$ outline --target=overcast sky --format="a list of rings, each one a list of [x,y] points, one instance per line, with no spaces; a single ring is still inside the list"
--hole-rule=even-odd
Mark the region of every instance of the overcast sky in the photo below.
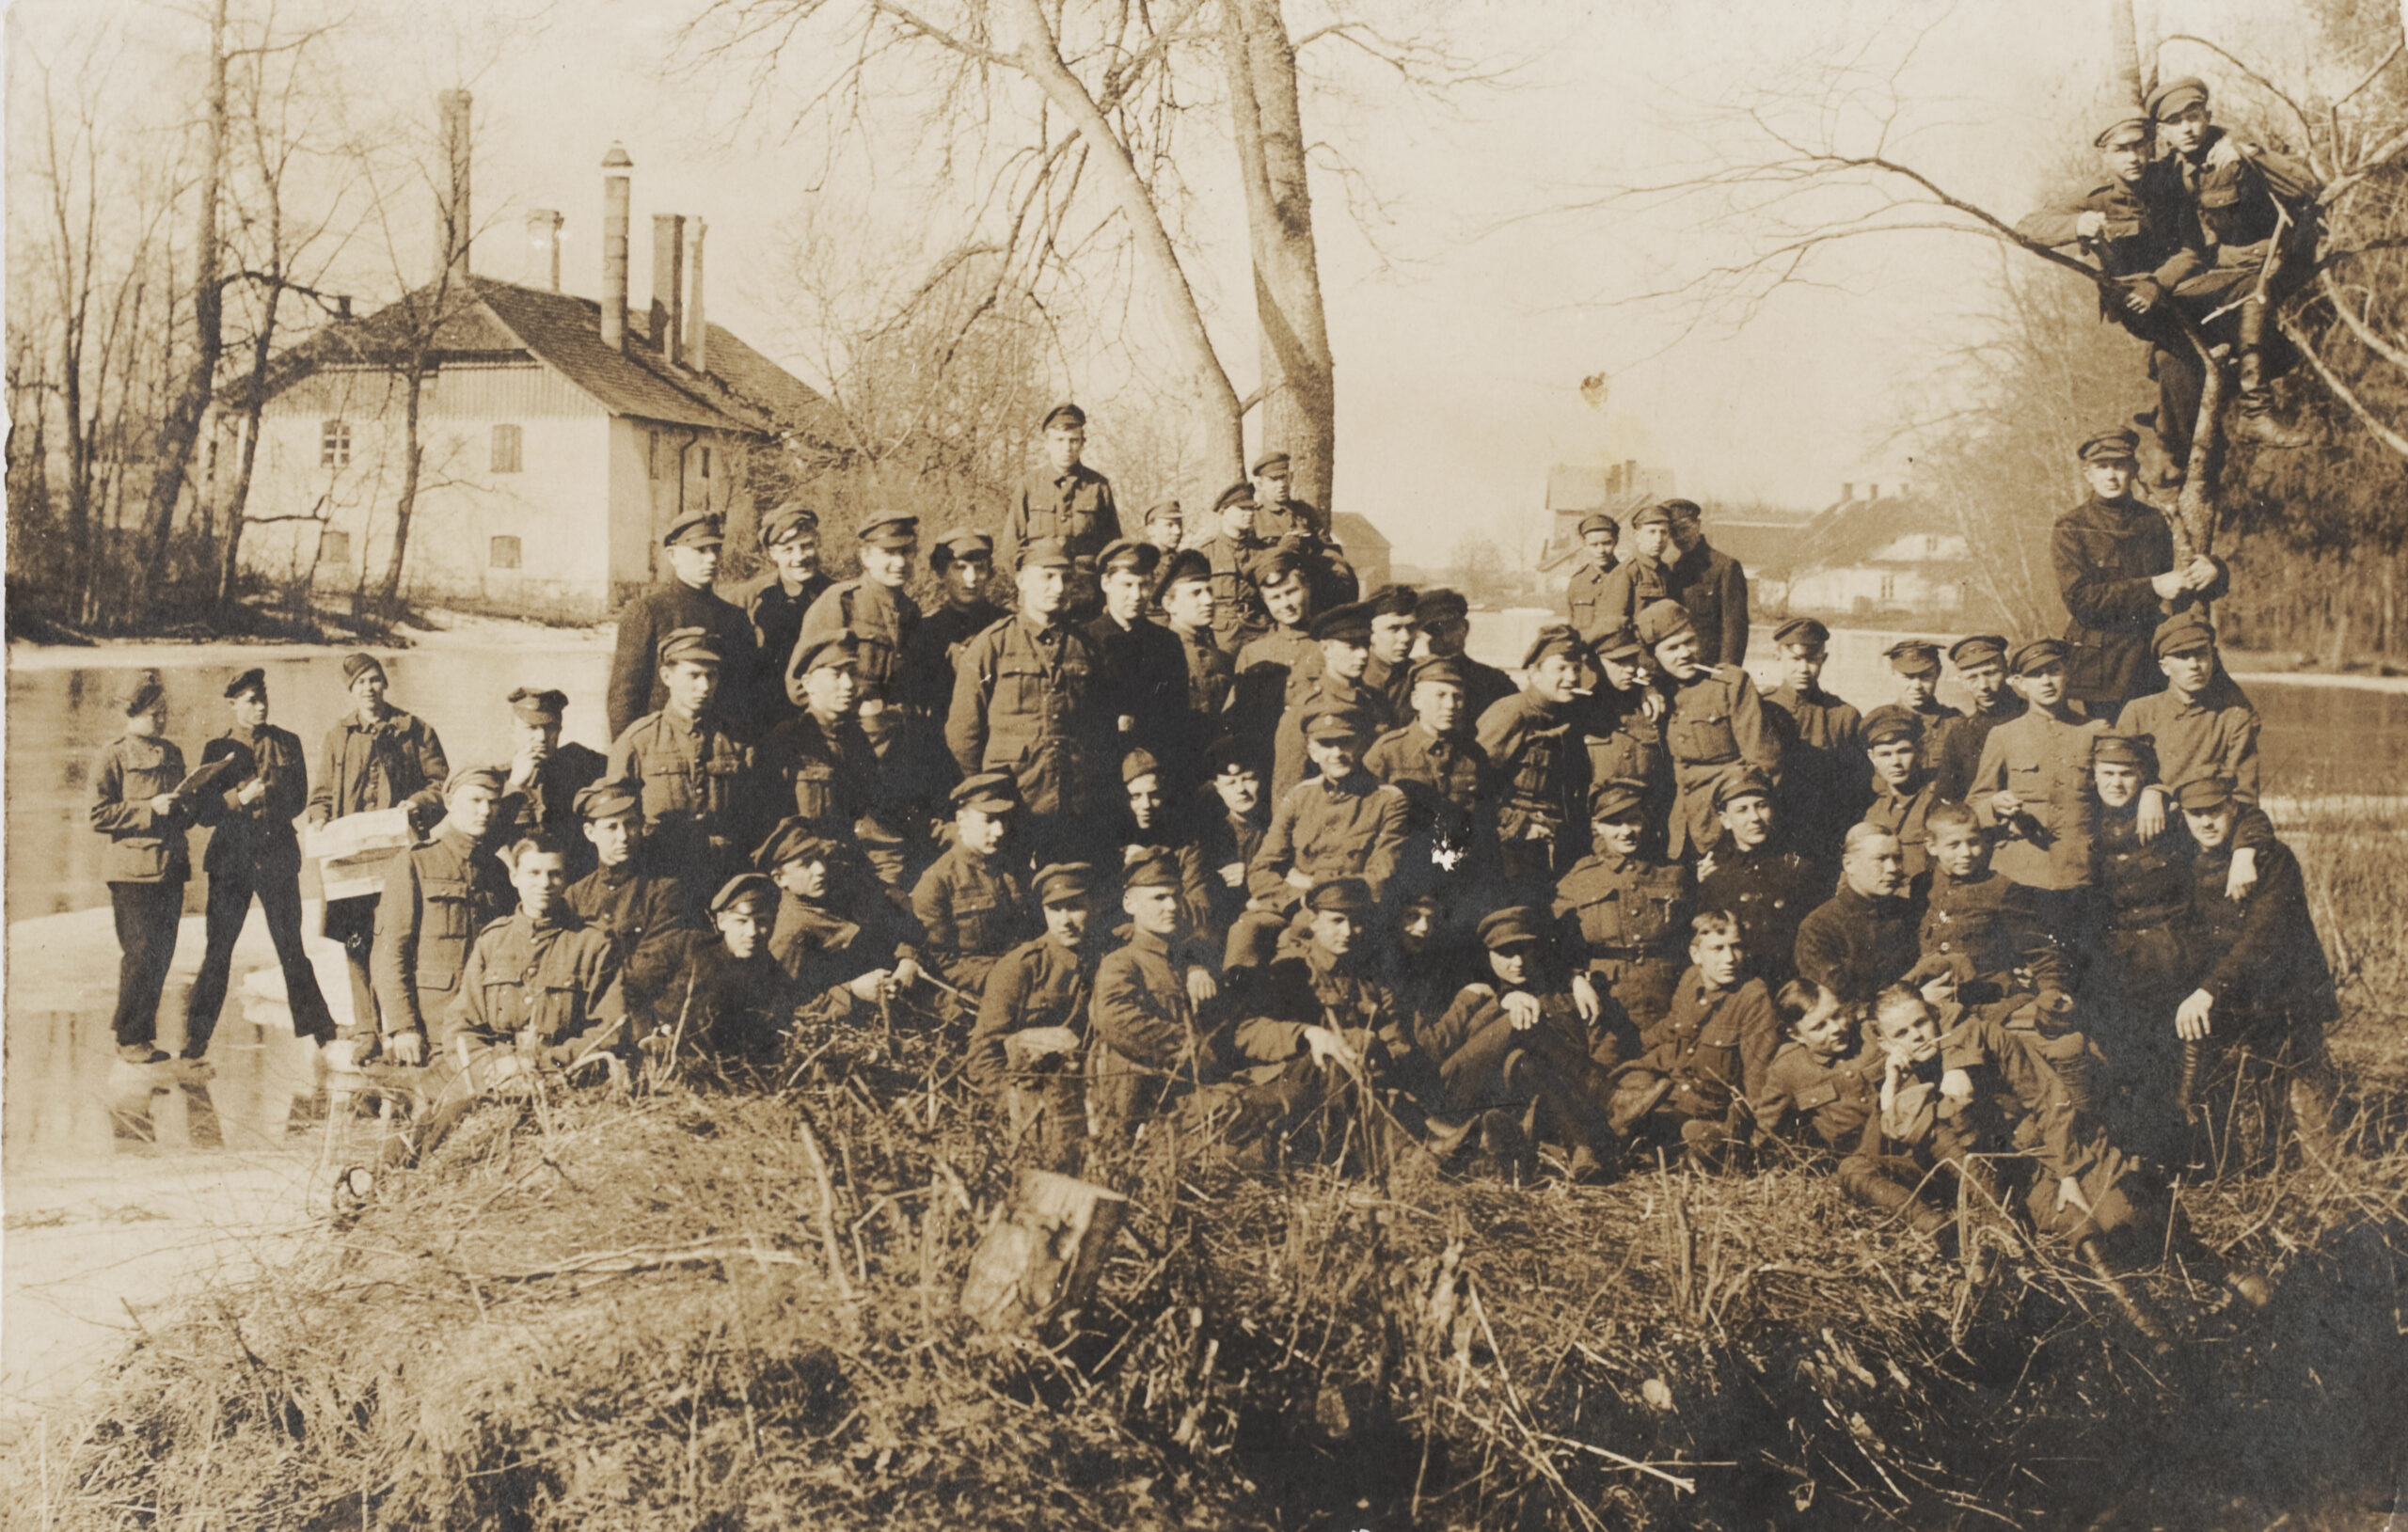
[[[1316,180],[1317,225],[1339,385],[1338,507],[1372,516],[1409,560],[1438,561],[1467,524],[1527,513],[1539,503],[1548,465],[1636,456],[1671,467],[1686,494],[1806,506],[1830,500],[1841,481],[1911,473],[1884,434],[1930,392],[1941,358],[1973,333],[1998,267],[1995,250],[1961,237],[1899,235],[1836,247],[1749,317],[1629,301],[1745,252],[1746,230],[1701,224],[1701,204],[1546,215],[1609,187],[1755,151],[1731,118],[1830,60],[1858,60],[1862,83],[1896,78],[1893,146],[2011,218],[2043,196],[2110,96],[2099,0],[1982,0],[1952,7],[1854,0],[1389,0],[1385,10],[1445,31],[1464,52],[1522,62],[1508,88],[1461,90],[1435,105],[1348,73],[1352,90],[1307,100],[1308,131],[1348,157],[1385,203],[1369,239],[1334,174]],[[663,73],[682,8],[660,0],[359,0],[341,38],[339,64],[358,121],[409,110],[455,82],[476,91],[478,268],[523,277],[525,211],[554,206],[566,213],[566,286],[598,290],[599,159],[615,138],[635,159],[635,292],[649,291],[648,214],[676,211],[709,220],[709,308],[713,317],[812,376],[782,283],[780,252],[829,163],[824,134],[736,119],[732,75]],[[103,27],[130,41],[112,85],[134,114],[178,102],[198,25],[183,11],[130,0],[19,0],[9,10],[10,86],[20,93],[79,28]],[[1253,385],[1244,246],[1213,242],[1199,275],[1240,391]],[[2144,7],[2143,27],[2227,37],[2251,4]],[[1197,221],[1235,222],[1237,195],[1217,163],[1193,174]],[[899,224],[925,213],[923,191],[889,158],[879,195]],[[1580,402],[1581,378],[1610,376],[1609,417]],[[25,151],[22,93],[10,115],[12,171]],[[1870,131],[1863,91],[1843,134]],[[2170,54],[2187,71],[2211,60]]]

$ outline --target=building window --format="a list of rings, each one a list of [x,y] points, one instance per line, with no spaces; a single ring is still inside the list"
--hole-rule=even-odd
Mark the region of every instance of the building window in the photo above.
[[[327,529],[322,531],[318,553],[320,563],[347,567],[351,561],[350,537],[346,531]]]
[[[330,468],[344,468],[350,466],[352,445],[351,431],[348,422],[341,419],[331,419],[322,422],[321,448],[321,466]]]
[[[521,562],[521,539],[514,535],[497,535],[490,539],[489,566],[496,569],[517,570]]]
[[[657,481],[664,477],[662,434],[657,430],[647,431],[648,478]]]
[[[712,449],[706,445],[701,448],[700,467],[700,477],[706,480],[712,476]]]
[[[1885,602],[1893,601],[1895,597],[1895,576],[1892,575],[1882,575],[1879,581],[1879,599]]]
[[[491,450],[491,471],[495,473],[516,473],[522,471],[522,428],[516,424],[497,424],[492,428]]]
[[[1925,538],[1926,557],[1938,557],[1941,538],[1936,534],[1926,534]]]

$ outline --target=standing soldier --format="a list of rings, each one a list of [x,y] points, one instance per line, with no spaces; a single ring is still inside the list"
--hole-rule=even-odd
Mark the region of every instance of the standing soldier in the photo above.
[[[1797,934],[1802,919],[1825,898],[1833,881],[1837,845],[1831,863],[1813,860],[1797,850],[1780,817],[1769,779],[1751,766],[1731,767],[1714,787],[1714,801],[1723,836],[1701,865],[1697,899],[1699,908],[1726,910],[1737,919],[1753,971],[1775,990],[1794,977]]]
[[[1661,726],[1666,704],[1651,686],[1647,650],[1631,628],[1619,628],[1602,637],[1591,651],[1598,685],[1582,717],[1589,782],[1627,781],[1643,783],[1646,797],[1643,812],[1651,851],[1661,846],[1678,790]]]
[[[942,581],[945,603],[925,615],[911,636],[902,662],[908,680],[903,689],[911,709],[922,719],[943,719],[949,711],[956,663],[960,648],[978,633],[1008,614],[984,592],[993,571],[991,537],[980,532],[956,529],[937,541],[928,553],[928,573]]]
[[[1712,790],[1726,767],[1744,762],[1778,781],[1782,766],[1781,742],[1766,724],[1761,701],[1748,673],[1734,664],[1708,665],[1700,658],[1699,635],[1686,609],[1667,600],[1643,610],[1638,636],[1648,646],[1669,703],[1663,727],[1678,791],[1667,837],[1666,855],[1675,860],[1692,860],[1709,847],[1716,834]]]
[[[1903,873],[1911,888],[1926,887],[1929,868],[1927,816],[1938,802],[1935,779],[1925,761],[1923,722],[1908,709],[1892,704],[1875,709],[1864,724],[1865,753],[1871,764],[1875,790],[1873,801],[1864,811],[1863,821],[1888,831],[1901,843]]]
[[[1594,621],[1603,631],[1636,626],[1639,613],[1650,604],[1670,598],[1669,569],[1677,554],[1672,542],[1671,502],[1663,502],[1641,509],[1630,517],[1628,528],[1630,549],[1605,577],[1600,589]]]
[[[1158,501],[1147,507],[1141,517],[1143,538],[1166,556],[1180,549],[1184,542],[1185,523],[1180,502],[1176,498]]]
[[[1235,654],[1231,730],[1259,752],[1259,765],[1267,772],[1271,767],[1272,737],[1291,694],[1291,682],[1300,672],[1308,673],[1321,657],[1311,631],[1313,608],[1307,574],[1300,561],[1282,550],[1264,554],[1255,565],[1270,625],[1254,633]]]
[[[1412,722],[1380,737],[1366,753],[1363,763],[1375,778],[1404,792],[1407,800],[1408,840],[1401,861],[1400,892],[1408,894],[1440,882],[1458,890],[1479,886],[1495,874],[1497,791],[1493,770],[1471,732],[1466,682],[1460,660],[1443,657],[1421,660],[1411,669]]]
[[[675,876],[706,887],[739,862],[751,841],[754,753],[722,725],[717,701],[725,662],[721,652],[705,629],[675,629],[661,640],[658,671],[669,699],[662,709],[636,720],[612,745],[608,774],[633,786],[641,797],[647,835]]]
[[[2131,495],[2136,436],[2130,429],[2115,428],[2093,434],[2079,450],[2089,496],[2054,524],[2051,561],[2068,615],[2066,694],[2073,702],[2110,715],[2134,698],[2162,689],[2164,676],[2148,662],[2149,638],[2162,617],[2226,594],[2229,576],[2219,561],[2198,555],[2178,569],[2171,528],[2161,511]]]
[[[1901,680],[1897,705],[1917,717],[1926,729],[1964,716],[1961,711],[1938,700],[1936,693],[1941,671],[1939,644],[1929,640],[1909,638],[1889,645],[1882,653]]]
[[[445,785],[446,814],[429,840],[391,861],[376,912],[372,966],[384,1050],[400,1064],[426,1064],[430,1020],[440,1024],[456,992],[474,939],[486,925],[508,913],[515,902],[509,874],[483,845],[503,783],[499,767],[469,767],[455,773]]]
[[[313,829],[348,815],[403,807],[414,830],[421,830],[442,815],[442,788],[451,772],[439,736],[427,723],[387,702],[388,679],[383,664],[366,653],[354,653],[342,662],[346,685],[357,707],[328,729],[309,800],[306,820]],[[371,956],[375,929],[377,895],[369,894],[326,901],[322,934],[342,944],[352,975],[354,1036],[375,1036]]]
[[[1567,580],[1565,594],[1567,620],[1583,640],[1592,643],[1612,628],[1601,610],[1608,577],[1618,565],[1616,551],[1622,529],[1614,517],[1601,511],[1585,515],[1578,524],[1581,563]]]
[[[1179,640],[1147,615],[1162,554],[1152,544],[1121,539],[1110,544],[1098,558],[1103,611],[1085,625],[1100,659],[1097,707],[1118,750],[1135,747],[1164,750],[1187,702],[1188,660]]]
[[[696,510],[675,519],[664,537],[672,576],[629,602],[618,614],[618,630],[607,696],[610,736],[615,741],[641,717],[658,712],[666,705],[666,693],[658,672],[660,645],[672,631],[697,628],[705,634],[736,679],[722,699],[725,717],[750,728],[756,639],[748,614],[712,590],[721,561],[723,524],[719,514]]]
[[[1183,706],[1173,715],[1170,737],[1164,741],[1172,783],[1181,791],[1203,777],[1203,751],[1219,737],[1234,687],[1234,660],[1218,643],[1213,630],[1216,607],[1209,561],[1199,549],[1182,549],[1166,556],[1154,598],[1164,613],[1170,632],[1180,641],[1186,680]]]
[[[1367,608],[1358,604],[1329,609],[1314,619],[1311,631],[1320,662],[1317,675],[1291,671],[1287,704],[1275,732],[1272,787],[1275,800],[1311,773],[1311,766],[1302,727],[1307,716],[1324,707],[1337,707],[1358,715],[1377,736],[1395,726],[1396,719],[1385,692],[1372,689],[1365,680],[1370,660],[1371,620]]]
[[[678,930],[701,929],[701,894],[661,865],[645,840],[640,793],[629,783],[606,779],[580,791],[575,801],[584,838],[593,848],[598,865],[566,890],[566,900],[583,921],[609,936],[623,967]]]
[[[1930,750],[1939,797],[1945,801],[1964,801],[1989,733],[2000,724],[2023,715],[2030,705],[2006,684],[2007,640],[1998,635],[1976,635],[1958,640],[1948,651],[1948,657],[1971,695],[1971,705],[1963,718],[1943,721]]]
[[[1440,588],[1422,591],[1415,611],[1420,638],[1416,648],[1425,657],[1457,659],[1465,678],[1467,720],[1475,724],[1494,703],[1514,694],[1519,687],[1506,671],[1467,655],[1465,652],[1469,630],[1468,603],[1461,592]]]
[[[2104,731],[2103,720],[2083,719],[2067,699],[2069,649],[2064,640],[2045,639],[2024,643],[2013,655],[2014,683],[2031,705],[2027,714],[1992,729],[1970,790],[1970,801],[1983,824],[1999,841],[1993,863],[2001,875],[2036,891],[2035,904],[2049,933],[2070,945],[2087,929],[2094,813],[2089,784],[2093,735]]]
[[[1091,775],[1101,734],[1096,710],[1100,663],[1087,634],[1063,621],[1073,558],[1058,540],[1030,545],[1019,566],[1019,614],[998,622],[973,639],[961,651],[944,740],[964,776],[1002,770],[1014,776],[1029,816],[1030,853],[1041,860],[1078,839],[1080,818],[1093,808]]]
[[[834,583],[821,569],[818,516],[815,512],[790,500],[767,513],[761,519],[758,540],[773,567],[747,592],[741,604],[752,626],[756,665],[752,687],[761,705],[760,724],[766,730],[791,715],[793,705],[784,695],[784,673],[809,609]]]
[[[2160,667],[2169,683],[2167,689],[2127,703],[2116,723],[2117,732],[2150,738],[2159,765],[2159,783],[2180,784],[2210,775],[2232,782],[2235,798],[2248,808],[2259,801],[2258,716],[2248,697],[2219,665],[2213,627],[2196,609],[2181,612],[2160,625],[2151,641]],[[2167,787],[2150,784],[2139,813],[2141,832],[2151,838],[2168,823]]]
[[[1249,484],[1238,483],[1222,492],[1215,503],[1216,531],[1198,546],[1209,562],[1211,583],[1215,600],[1214,630],[1223,646],[1234,653],[1270,623],[1258,585],[1258,561],[1268,546],[1254,533],[1255,497]]]
[[[113,1030],[120,1059],[135,1065],[165,1062],[166,1054],[154,1047],[156,1017],[179,933],[182,889],[190,875],[186,830],[193,818],[193,804],[177,794],[186,773],[181,750],[163,736],[166,713],[165,691],[154,671],[138,671],[121,697],[126,734],[103,747],[93,767],[89,822],[109,840],[103,861],[121,954]]]
[[[1538,634],[1524,657],[1525,688],[1492,706],[1479,720],[1476,739],[1497,773],[1501,791],[1497,823],[1501,874],[1511,896],[1534,903],[1550,894],[1559,874],[1582,853],[1577,818],[1586,785],[1586,765],[1571,716],[1585,647],[1570,626],[1550,624]]]
[[[877,756],[857,718],[860,692],[858,647],[848,633],[840,632],[815,639],[795,656],[801,710],[765,738],[758,756],[762,769],[784,788],[779,813],[799,816],[815,832],[844,845],[868,809],[870,791],[878,772]]]
[[[269,701],[264,671],[254,668],[236,677],[226,689],[234,723],[202,750],[202,766],[229,757],[236,764],[196,802],[198,819],[214,828],[203,861],[208,877],[204,955],[187,1001],[183,1057],[202,1058],[216,1026],[230,976],[231,955],[256,894],[277,956],[295,1034],[324,1043],[337,1030],[302,940],[299,877],[302,857],[293,825],[307,801],[309,782],[303,749],[296,735],[268,723]]]
[[[563,746],[560,737],[567,697],[561,691],[523,687],[515,688],[506,699],[513,714],[513,748],[493,838],[498,845],[509,846],[524,837],[543,830],[566,858],[572,881],[592,869],[591,850],[578,831],[577,796],[606,774],[606,756],[575,741]]]
[[[1332,529],[1329,514],[1314,504],[1291,498],[1291,458],[1284,451],[1271,451],[1257,459],[1250,471],[1259,508],[1256,523],[1257,535],[1266,543],[1276,543],[1295,533],[1303,533],[1324,545],[1332,540]]]
[[[1858,821],[1870,796],[1864,759],[1863,719],[1857,708],[1820,687],[1819,680],[1828,660],[1829,629],[1814,618],[1794,618],[1775,629],[1774,640],[1782,662],[1782,685],[1763,696],[1766,718],[1781,734],[1783,787],[1782,819],[1790,827],[1792,846],[1828,866],[1836,867],[1840,843],[1847,828]],[[1766,949],[1752,943],[1750,950],[1762,958]]]
[[[1411,658],[1418,635],[1418,594],[1413,588],[1390,584],[1380,587],[1362,604],[1370,618],[1370,658],[1362,678],[1366,687],[1383,698],[1388,717],[1402,721],[1411,716]]]
[[[1069,591],[1064,605],[1072,619],[1084,621],[1098,609],[1097,560],[1103,547],[1123,536],[1110,481],[1081,461],[1086,439],[1086,418],[1079,405],[1065,403],[1049,413],[1042,423],[1046,466],[1028,479],[1006,512],[1000,545],[1003,565],[1016,574],[1034,546],[1047,541],[1057,543],[1070,561]]]
[[[810,608],[784,671],[790,700],[797,689],[799,655],[817,640],[840,633],[851,634],[858,645],[864,714],[882,711],[890,702],[901,707],[911,701],[898,690],[902,656],[910,651],[923,616],[915,600],[907,593],[918,545],[917,517],[900,511],[872,512],[860,526],[858,554],[863,572],[859,577],[833,585]]]
[[[1744,570],[1735,560],[1711,546],[1702,530],[1703,511],[1692,500],[1675,499],[1665,502],[1669,535],[1677,553],[1666,571],[1667,595],[1689,612],[1699,633],[1701,660],[1710,665],[1743,665],[1751,629],[1748,585]]]
[[[1553,906],[1556,917],[1571,925],[1577,967],[1574,983],[1584,1015],[1598,1014],[1600,993],[1608,993],[1634,1023],[1644,1031],[1663,1019],[1680,972],[1681,934],[1694,907],[1690,870],[1679,864],[1656,861],[1642,854],[1644,791],[1640,782],[1610,781],[1598,784],[1590,801],[1593,851],[1574,865],[1557,885]]]

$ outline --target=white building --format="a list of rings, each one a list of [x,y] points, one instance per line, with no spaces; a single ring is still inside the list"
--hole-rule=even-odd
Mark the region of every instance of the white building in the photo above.
[[[1843,485],[1843,495],[1804,530],[1787,587],[1787,608],[1791,612],[1861,617],[1886,612],[1933,618],[1954,617],[1966,611],[1973,597],[1974,564],[1964,534],[1943,521],[1937,508],[1913,497],[1905,483],[1893,484],[1887,496],[1877,483]]]

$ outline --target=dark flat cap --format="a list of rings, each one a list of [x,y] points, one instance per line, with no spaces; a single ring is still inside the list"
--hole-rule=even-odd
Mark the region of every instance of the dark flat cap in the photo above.
[[[663,667],[678,663],[721,664],[725,657],[715,636],[703,627],[683,627],[673,630],[657,642],[657,663]]]
[[[2083,440],[2078,450],[2078,456],[2083,463],[2134,463],[2138,439],[2137,433],[2126,426],[2115,426],[2098,432]]]
[[[1864,718],[1861,736],[1865,745],[1870,747],[1900,739],[1909,739],[1921,743],[1925,733],[1923,721],[1919,715],[1902,706],[1893,703],[1877,707]]]
[[[256,667],[246,671],[232,679],[225,687],[224,696],[230,701],[255,691],[264,696],[267,688],[264,669]]]
[[[1426,657],[1412,666],[1409,685],[1416,687],[1426,683],[1438,683],[1467,690],[1468,679],[1466,668],[1462,656],[1446,655]]]
[[[1248,742],[1234,734],[1223,734],[1204,749],[1204,765],[1209,775],[1215,777],[1233,772],[1259,773],[1256,758]]]
[[[1830,635],[1827,624],[1811,617],[1791,618],[1778,626],[1773,634],[1776,646],[1823,647],[1828,645]]]
[[[1703,510],[1695,501],[1682,498],[1672,498],[1660,502],[1659,507],[1671,520],[1699,520],[1703,518]]]
[[[1593,532],[1603,531],[1614,533],[1618,536],[1621,529],[1620,523],[1611,515],[1603,512],[1593,512],[1582,517],[1577,525],[1577,533],[1584,538]]]
[[[1577,658],[1585,652],[1586,647],[1577,631],[1566,624],[1549,624],[1540,629],[1526,651],[1522,663],[1524,669],[1533,668],[1549,655],[1560,654]]]
[[[975,774],[965,779],[950,790],[949,798],[957,809],[971,809],[986,813],[994,814],[1020,809],[1022,801],[1016,781],[1010,773],[993,771]]]
[[[1160,565],[1163,551],[1153,543],[1123,537],[1109,543],[1097,557],[1097,567],[1101,572],[1123,568],[1132,569],[1143,578],[1151,579]]]
[[[759,527],[759,543],[762,547],[769,548],[805,533],[816,534],[820,521],[816,511],[795,502],[785,502],[762,515]]]
[[[554,689],[538,689],[522,687],[514,689],[506,699],[515,719],[522,722],[534,723],[558,723],[562,719],[568,700],[564,692]]]
[[[2166,121],[2194,105],[2206,104],[2210,96],[2205,83],[2196,76],[2183,76],[2162,83],[2149,94],[2145,104],[2152,120]]]
[[[779,901],[779,891],[769,878],[758,873],[748,872],[732,877],[721,886],[709,902],[708,911],[715,916],[750,905],[774,909]]]
[[[1259,502],[1251,482],[1242,482],[1227,487],[1216,498],[1213,509],[1216,514],[1240,506],[1252,510],[1259,507]]]
[[[835,854],[835,842],[818,834],[802,819],[791,816],[780,821],[753,855],[753,864],[762,873],[773,873],[780,867],[793,861],[832,861]]]
[[[1540,943],[1545,940],[1546,920],[1544,912],[1531,906],[1513,906],[1492,912],[1478,922],[1477,936],[1483,947],[1491,951],[1500,951],[1517,946]]]
[[[2094,138],[2094,146],[2102,149],[2129,143],[2147,144],[2151,136],[2153,125],[2148,117],[2127,112],[2116,117],[2103,126]]]
[[[1185,881],[1179,862],[1171,853],[1160,847],[1132,848],[1131,858],[1122,875],[1123,888],[1156,887],[1179,888]]]
[[[1096,870],[1088,862],[1073,861],[1049,864],[1039,869],[1031,879],[1031,887],[1040,904],[1051,905],[1067,903],[1085,897],[1093,887]]]
[[[1063,540],[1056,538],[1042,538],[1028,544],[1022,552],[1019,565],[1021,569],[1041,568],[1070,569],[1073,561]]]
[[[2233,779],[2219,775],[2210,775],[2194,779],[2178,787],[2176,794],[2178,804],[2186,812],[2209,812],[2234,801],[2235,786]]]
[[[860,656],[857,636],[850,629],[840,629],[835,632],[818,637],[800,648],[794,661],[792,674],[802,677],[819,669],[858,669]]]
[[[2012,674],[2026,675],[2050,667],[2064,665],[2070,653],[2070,646],[2062,640],[2053,638],[2043,638],[2025,642],[2014,651],[2010,664]]]
[[[1309,629],[1310,637],[1317,641],[1334,641],[1365,647],[1370,641],[1371,612],[1364,603],[1354,603],[1335,607],[1314,617]]]
[[[2004,636],[1982,634],[1969,636],[1958,640],[1948,650],[1948,658],[1960,671],[1972,667],[1992,663],[2004,663],[2010,643]]]
[[[507,779],[503,769],[498,766],[483,766],[464,767],[452,773],[444,784],[443,795],[447,799],[465,787],[481,786],[497,795],[503,793]]]
[[[1610,821],[1637,815],[1642,811],[1646,798],[1645,783],[1630,779],[1610,779],[1597,784],[1590,793],[1589,813],[1592,821]]]
[[[1366,913],[1374,908],[1368,882],[1359,877],[1342,877],[1318,881],[1306,895],[1305,905],[1313,911],[1334,911],[1354,914]]]
[[[344,657],[342,668],[346,687],[357,681],[362,674],[372,671],[383,678],[387,673],[384,665],[374,656],[363,652],[356,652]]]
[[[944,534],[929,549],[927,561],[930,573],[942,575],[957,559],[978,558],[992,561],[993,540],[990,535],[976,530],[957,529]]]
[[[1897,673],[1911,677],[1937,675],[1941,671],[1939,644],[1926,640],[1910,639],[1894,642],[1884,649],[1883,654]]]
[[[1419,622],[1426,625],[1459,620],[1468,616],[1468,602],[1461,592],[1447,588],[1434,588],[1421,591],[1416,608],[1416,614]]]
[[[2152,635],[2152,652],[2158,657],[2215,646],[2216,635],[2212,624],[2203,613],[2194,608],[2176,613],[2158,624]]]
[[[1259,588],[1279,584],[1309,568],[1306,557],[1291,550],[1275,547],[1256,555],[1251,565],[1251,573]]]
[[[595,782],[579,790],[573,800],[573,808],[580,819],[596,820],[638,812],[641,807],[641,794],[638,785],[626,780],[606,778]]]
[[[888,509],[871,512],[858,526],[858,541],[874,546],[888,547],[907,545],[917,542],[919,531],[917,514],[898,510]]]
[[[1656,600],[1650,603],[1639,612],[1636,626],[1639,639],[1650,650],[1674,638],[1696,631],[1693,618],[1685,607],[1672,600]]]
[[[1273,451],[1265,453],[1255,461],[1250,471],[1257,478],[1275,473],[1284,473],[1291,468],[1291,455],[1284,451]]]
[[[2153,741],[2147,736],[2118,733],[2101,733],[2091,735],[2090,761],[2094,764],[2103,763],[2118,764],[2147,769],[2154,769]]]
[[[1646,658],[1648,648],[1635,629],[1629,626],[1620,626],[1600,637],[1592,647],[1592,652],[1599,658],[1624,664],[1631,664]]]
[[[135,672],[125,679],[118,690],[118,700],[125,715],[130,716],[147,711],[165,697],[165,689],[158,671],[145,669]]]
[[[704,511],[693,511],[679,516],[672,522],[663,538],[663,546],[715,546],[723,544],[723,520],[719,514]]]
[[[1752,796],[1770,798],[1774,793],[1770,778],[1758,767],[1739,763],[1725,769],[1716,781],[1713,797],[1716,812],[1743,798]]]
[[[1368,719],[1357,710],[1335,703],[1314,707],[1307,714],[1302,724],[1302,732],[1308,740],[1363,739],[1371,733]]]
[[[1199,548],[1181,548],[1172,553],[1164,561],[1155,584],[1155,592],[1158,597],[1181,581],[1209,582],[1212,575],[1211,559]]]
[[[1141,525],[1152,525],[1158,521],[1183,520],[1183,513],[1180,501],[1176,498],[1166,498],[1155,502],[1146,508],[1141,516]]]
[[[1087,422],[1087,418],[1083,408],[1074,403],[1066,403],[1054,407],[1043,419],[1040,429],[1050,431],[1059,424],[1084,428]]]

